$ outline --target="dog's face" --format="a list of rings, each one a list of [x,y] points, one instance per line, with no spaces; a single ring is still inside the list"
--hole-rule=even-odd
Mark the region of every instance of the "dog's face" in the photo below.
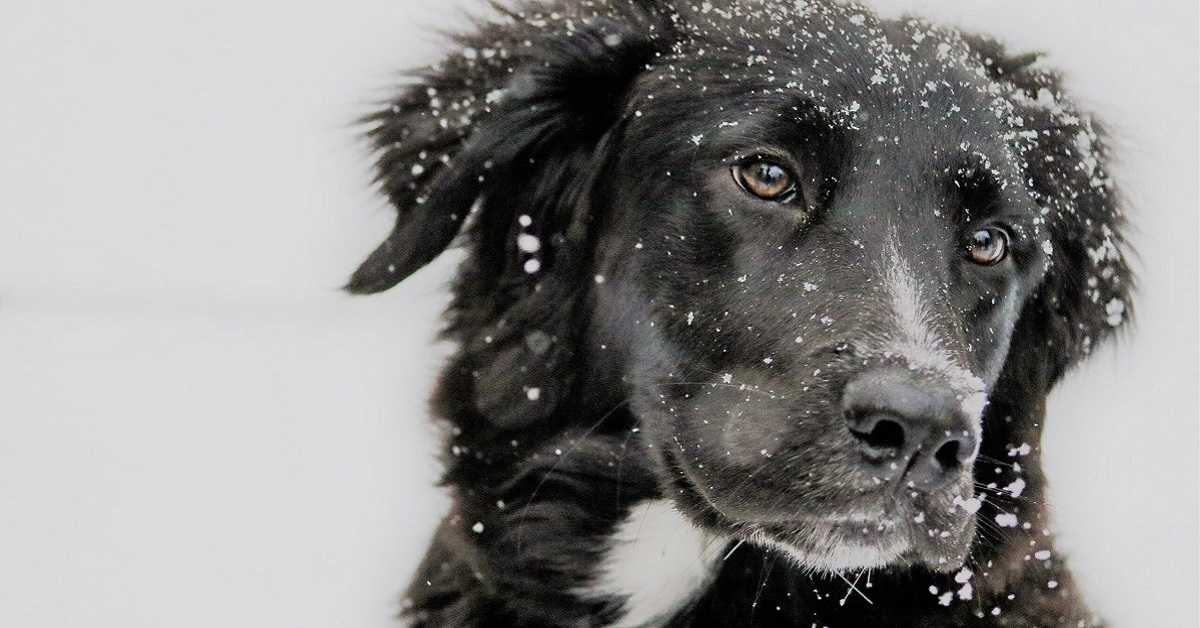
[[[982,410],[1006,357],[1018,314],[1043,276],[1050,242],[1041,212],[1022,184],[1022,167],[987,81],[974,73],[938,39],[913,42],[913,31],[896,28],[885,37],[910,58],[888,70],[884,88],[868,88],[884,59],[872,59],[867,36],[839,53],[789,51],[790,40],[755,40],[762,57],[732,84],[707,80],[720,70],[746,61],[684,49],[670,67],[644,77],[631,93],[629,122],[616,170],[612,207],[600,246],[600,296],[625,315],[604,320],[632,352],[637,414],[687,508],[722,532],[782,546],[806,567],[840,570],[915,561],[946,570],[961,565],[971,537],[973,463],[981,440]]]
[[[639,450],[683,512],[714,533],[782,549],[804,568],[831,571],[917,563],[943,572],[962,565],[975,534],[977,459],[985,443],[1036,430],[1011,428],[1010,404],[1037,405],[1062,371],[1122,321],[1129,274],[1118,252],[1119,219],[1091,125],[1058,97],[1054,75],[1025,71],[1030,59],[1007,60],[996,45],[914,21],[882,22],[856,7],[793,2],[760,10],[667,7],[643,1],[604,15],[566,17],[559,31],[534,13],[522,27],[550,28],[538,47],[523,30],[510,39],[537,52],[523,62],[482,62],[510,54],[504,46],[469,48],[464,67],[481,72],[474,82],[442,81],[397,101],[376,132],[386,189],[403,211],[395,234],[360,270],[350,287],[364,292],[386,288],[436,255],[480,197],[471,261],[460,285],[456,328],[477,330],[463,341],[496,358],[472,364],[479,406],[498,427],[512,431],[550,419],[554,407],[530,387],[576,356],[597,356],[595,371],[623,385],[645,447]],[[406,111],[456,101],[443,94],[466,89],[461,126]],[[522,324],[538,330],[538,342],[493,341]],[[511,35],[501,28],[479,34],[480,45]],[[575,393],[572,380],[550,392],[556,401]]]

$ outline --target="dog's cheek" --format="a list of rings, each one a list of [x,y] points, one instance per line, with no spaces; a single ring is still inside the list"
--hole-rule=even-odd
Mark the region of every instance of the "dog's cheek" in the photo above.
[[[841,438],[840,415],[833,411],[828,400],[811,398],[804,409],[796,405],[796,397],[770,391],[779,383],[747,376],[747,381],[737,383],[718,381],[706,384],[684,398],[677,398],[663,405],[670,430],[659,438],[681,464],[685,466],[688,477],[729,515],[749,519],[767,519],[780,516],[780,511],[793,512],[828,506],[827,500],[810,500],[808,495],[843,495],[847,489],[850,451]],[[863,483],[869,478],[855,478]]]
[[[963,322],[962,327],[965,338],[965,345],[971,348],[965,355],[973,372],[978,373],[990,387],[996,382],[1009,352],[1018,318],[1030,294],[1027,287],[1012,285],[1007,287],[1001,286],[984,293],[972,302],[965,304],[957,311],[957,315]]]
[[[746,472],[760,466],[779,450],[787,440],[791,421],[785,408],[768,393],[761,393],[753,388],[735,384],[719,383],[705,387],[686,400],[688,404],[675,421],[676,431],[693,459],[701,463],[708,460],[713,468]]]

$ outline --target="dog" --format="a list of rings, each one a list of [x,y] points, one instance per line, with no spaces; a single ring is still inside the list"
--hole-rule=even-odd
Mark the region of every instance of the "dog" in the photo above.
[[[401,605],[404,618],[420,627],[1093,626],[1101,623],[1082,598],[1048,527],[1039,445],[1048,393],[1062,375],[1127,325],[1132,316],[1122,200],[1106,166],[1109,154],[1102,126],[1068,99],[1055,72],[1039,67],[1037,54],[1010,54],[998,41],[909,18],[885,21],[861,6],[822,1],[554,0],[511,7],[452,40],[451,51],[365,121],[378,158],[378,184],[399,212],[395,229],[350,278],[349,292],[374,293],[393,287],[455,243],[468,250],[453,285],[444,336],[458,345],[434,394],[434,409],[446,428],[445,476],[453,501]]]

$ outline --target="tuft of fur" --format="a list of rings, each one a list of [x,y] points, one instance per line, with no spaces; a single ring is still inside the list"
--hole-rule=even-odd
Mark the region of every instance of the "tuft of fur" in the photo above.
[[[378,158],[378,183],[398,211],[395,229],[349,280],[348,291],[369,294],[391,288],[457,241],[469,251],[454,284],[445,335],[459,345],[435,391],[435,412],[450,425],[443,480],[455,499],[405,597],[403,613],[417,626],[630,626],[631,608],[664,626],[1096,626],[1052,541],[1038,450],[1047,394],[1064,373],[1129,323],[1133,282],[1126,260],[1121,199],[1105,167],[1109,155],[1102,127],[1068,100],[1055,73],[991,40],[914,20],[882,21],[860,6],[824,2],[672,2],[665,0],[553,0],[496,8],[498,17],[455,39],[444,61],[422,71],[365,124]],[[854,443],[842,426],[837,396],[866,365],[903,365],[933,380],[948,378],[982,428],[980,451],[966,484],[913,498],[877,495],[845,454]],[[723,556],[662,617],[607,579],[635,512],[670,502],[704,539]],[[756,205],[730,186],[726,159],[782,145],[803,163],[804,207]],[[988,218],[1017,224],[1009,277],[947,261],[960,229]],[[888,557],[882,567],[831,573],[805,558],[819,552]],[[898,558],[877,548],[914,529],[931,537]],[[772,527],[762,523],[784,512],[797,518]],[[850,529],[870,516],[876,529]]]

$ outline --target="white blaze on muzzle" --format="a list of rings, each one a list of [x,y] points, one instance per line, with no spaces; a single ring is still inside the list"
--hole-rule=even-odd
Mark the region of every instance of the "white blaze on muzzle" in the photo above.
[[[894,334],[884,338],[880,350],[885,356],[901,358],[912,369],[930,374],[946,382],[956,392],[962,411],[970,417],[978,433],[981,428],[982,412],[987,402],[986,386],[983,380],[956,361],[946,349],[944,341],[936,332],[928,305],[929,300],[922,295],[921,287],[910,264],[900,253],[894,229],[885,242],[882,273],[884,288],[887,293],[894,318]]]

